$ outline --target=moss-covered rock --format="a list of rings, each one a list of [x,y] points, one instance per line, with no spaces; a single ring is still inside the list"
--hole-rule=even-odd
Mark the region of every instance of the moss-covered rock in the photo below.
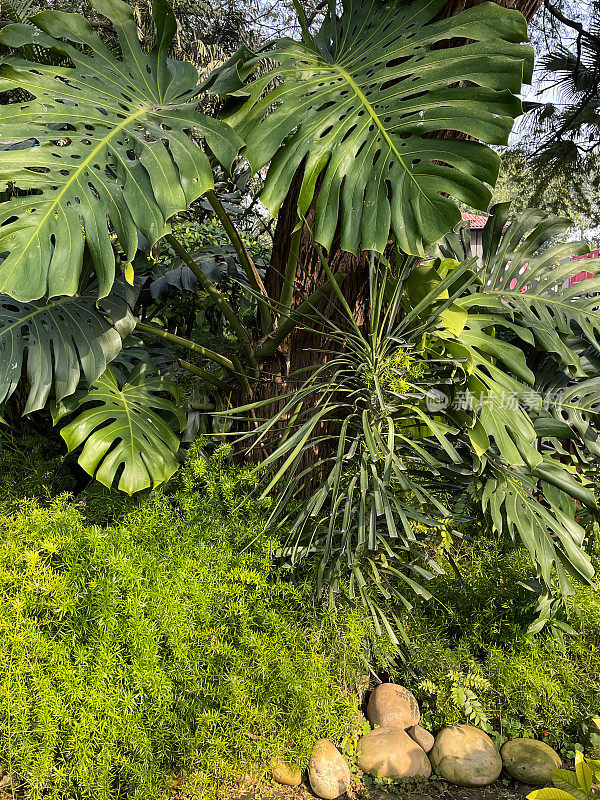
[[[511,777],[526,784],[542,786],[552,783],[552,771],[561,767],[561,758],[555,750],[543,742],[534,739],[520,738],[507,741],[501,749],[501,755],[504,767]]]

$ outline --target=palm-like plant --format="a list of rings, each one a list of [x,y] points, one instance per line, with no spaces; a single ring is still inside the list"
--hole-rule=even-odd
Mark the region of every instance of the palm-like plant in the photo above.
[[[575,4],[575,18],[571,19],[566,7],[548,0],[544,5],[546,21],[550,30],[551,47],[539,60],[538,67],[548,88],[549,100],[525,102],[526,115],[524,129],[526,146],[537,169],[538,177],[535,197],[543,198],[547,175],[558,177],[577,187],[581,180],[591,180],[596,191],[598,185],[597,162],[600,127],[600,97],[598,91],[600,68],[600,5],[597,0]],[[558,29],[558,33],[552,34],[552,28]]]
[[[571,580],[590,582],[594,572],[585,550],[585,531],[576,519],[575,503],[595,514],[598,508],[585,464],[597,452],[598,424],[597,377],[590,377],[590,349],[598,350],[599,300],[562,283],[579,268],[565,257],[582,252],[579,243],[546,247],[567,222],[539,212],[526,212],[507,226],[508,207],[494,208],[484,232],[484,259],[447,257],[406,267],[396,275],[372,262],[370,277],[370,316],[365,330],[358,326],[338,289],[338,299],[347,323],[341,326],[318,314],[305,324],[324,326],[331,345],[331,359],[313,369],[283,407],[260,423],[250,447],[261,447],[274,440],[262,465],[275,468],[264,494],[279,487],[272,517],[289,534],[284,553],[293,559],[318,558],[318,588],[327,587],[332,601],[337,590],[360,596],[371,611],[375,625],[394,632],[401,628],[394,616],[398,602],[409,605],[406,589],[427,593],[423,583],[435,565],[427,557],[434,530],[455,516],[455,499],[466,493],[477,498],[500,535],[504,532],[527,548],[542,586],[571,591]],[[461,239],[451,236],[440,246],[448,254]],[[558,439],[571,438],[575,445],[571,455]],[[313,455],[319,448],[330,454],[315,462]],[[598,278],[588,284],[592,294],[599,286]],[[531,368],[536,358],[541,363],[537,376]],[[255,414],[267,406],[254,405]]]
[[[165,0],[154,0],[156,39],[148,53],[140,44],[132,11],[122,0],[94,0],[94,9],[114,27],[120,55],[107,47],[82,16],[48,11],[1,30],[0,44],[15,50],[0,63],[0,88],[8,100],[0,110],[0,182],[6,198],[0,205],[0,338],[5,356],[0,392],[8,398],[24,368],[27,346],[28,410],[38,408],[54,393],[56,420],[73,415],[63,434],[70,448],[81,447],[80,464],[104,483],[132,492],[158,484],[173,474],[182,421],[173,384],[144,365],[122,380],[109,366],[134,320],[138,331],[194,353],[204,366],[180,360],[182,367],[253,412],[254,447],[273,445],[263,464],[274,468],[264,492],[278,491],[273,516],[292,530],[286,551],[294,557],[318,556],[318,586],[363,597],[377,626],[395,635],[397,602],[411,605],[406,589],[427,593],[423,583],[431,574],[428,539],[454,511],[454,494],[476,496],[497,530],[522,540],[545,587],[593,577],[574,505],[597,512],[588,474],[597,443],[596,370],[600,313],[593,280],[585,293],[562,285],[576,269],[566,259],[585,250],[584,245],[547,246],[567,222],[528,210],[508,226],[508,207],[495,208],[484,233],[484,258],[480,266],[460,248],[461,238],[451,234],[439,244],[440,257],[419,264],[407,254],[424,255],[460,218],[455,199],[485,208],[498,170],[498,157],[485,145],[505,142],[520,105],[515,96],[532,67],[522,16],[487,2],[446,20],[435,20],[443,0],[346,1],[339,16],[333,3],[314,37],[298,5],[303,41],[277,40],[254,54],[245,47],[202,85],[194,66],[167,57],[176,22]],[[212,166],[218,161],[227,169],[241,151],[256,171],[269,164],[263,200],[276,213],[295,174],[301,178],[294,240],[280,292],[272,298],[214,188]],[[120,281],[132,283],[140,241],[149,247],[164,237],[183,266],[218,312],[233,345],[225,352],[165,329],[158,318],[138,320]],[[223,224],[259,313],[249,326],[195,257],[170,233],[169,219],[203,196]],[[252,401],[264,367],[298,324],[327,332],[330,353],[267,420],[256,420],[256,411],[270,406]],[[340,288],[346,276],[333,273],[320,247],[330,248],[339,225],[341,248],[371,251],[370,303],[364,328],[357,324]],[[299,239],[309,206],[314,209],[315,244],[327,281],[299,304],[294,299]],[[226,97],[225,123],[205,116],[197,108],[206,91]],[[322,303],[333,296],[346,322],[335,324],[323,314]],[[393,239],[395,267],[377,258]],[[85,320],[88,342],[65,317]],[[469,138],[437,137],[449,127]],[[81,374],[89,385],[74,391]],[[42,51],[52,58],[32,60]]]

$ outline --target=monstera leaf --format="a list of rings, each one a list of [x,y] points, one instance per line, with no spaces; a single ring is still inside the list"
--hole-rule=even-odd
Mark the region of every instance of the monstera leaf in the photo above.
[[[85,395],[68,397],[54,412],[55,422],[83,407],[83,411],[60,432],[70,451],[84,445],[78,461],[84,470],[110,488],[118,477],[118,488],[130,494],[151,487],[155,487],[168,479],[176,470],[178,466],[175,456],[179,446],[179,438],[174,429],[181,431],[185,426],[185,416],[166,395],[178,400],[177,386],[148,364],[141,364],[133,372],[121,389],[110,366]]]
[[[244,102],[225,117],[247,141],[245,153],[254,171],[271,162],[262,200],[273,214],[280,208],[296,171],[304,166],[299,212],[307,212],[319,174],[324,173],[316,204],[315,237],[328,249],[340,220],[342,249],[354,252],[361,248],[383,252],[391,229],[400,249],[423,256],[426,247],[456,225],[461,216],[452,197],[486,210],[499,167],[499,157],[482,143],[495,144],[506,142],[514,118],[522,112],[516,94],[532,72],[532,51],[519,43],[527,40],[525,19],[517,12],[507,10],[494,3],[484,3],[445,20],[433,21],[446,0],[391,0],[345,0],[342,17],[328,15],[314,40],[305,32],[305,43],[282,39],[254,54],[244,47],[208,81],[209,90]],[[432,137],[435,133],[451,129],[481,141]],[[450,40],[469,40],[469,44],[439,48]],[[258,66],[260,77],[245,87],[244,82]],[[265,71],[265,58],[276,65]]]
[[[567,594],[572,592],[569,580],[570,576],[583,583],[590,583],[594,574],[594,569],[584,547],[585,531],[574,519],[574,514],[567,514],[560,508],[564,498],[558,490],[542,482],[542,496],[546,496],[552,512],[537,499],[540,493],[536,482],[530,477],[515,470],[506,469],[486,482],[483,495],[483,509],[489,508],[494,527],[500,534],[505,527],[514,538],[518,535],[529,552],[533,562],[538,566],[542,578],[547,585],[552,584],[552,571],[555,570],[562,590]]]
[[[11,396],[20,380],[25,362],[28,385],[28,396],[25,413],[43,408],[54,382],[56,400],[61,400],[75,391],[83,373],[89,385],[96,380],[120,351],[123,338],[133,330],[135,323],[130,307],[137,292],[126,283],[117,280],[109,296],[96,305],[97,285],[76,296],[28,302],[20,302],[6,295],[0,295],[0,403]]]
[[[564,341],[571,335],[580,334],[600,351],[600,278],[596,277],[572,286],[569,279],[582,270],[581,261],[573,260],[574,256],[585,254],[590,248],[583,242],[552,243],[556,238],[562,236],[572,224],[569,220],[556,217],[540,210],[528,209],[517,215],[512,221],[509,217],[510,205],[504,202],[493,207],[483,232],[483,258],[479,270],[480,284],[473,287],[473,293],[460,299],[457,304],[465,310],[477,306],[508,315],[522,327],[531,331],[540,346],[549,353],[556,353],[581,376],[585,376],[578,354]],[[444,255],[454,255],[462,260],[463,256],[458,237],[452,234],[439,246]]]
[[[0,34],[0,43],[11,48],[25,48],[33,44],[46,50],[55,49],[69,58],[71,66],[58,67],[8,56],[0,66],[0,91],[25,90],[31,99],[0,106],[0,134],[4,143],[27,143],[23,150],[0,150],[0,188],[13,187],[13,197],[0,205],[0,252],[7,255],[0,265],[0,291],[25,302],[48,296],[72,295],[77,291],[85,244],[91,254],[98,279],[100,297],[108,295],[115,276],[115,256],[111,231],[115,233],[128,261],[136,254],[139,230],[151,245],[164,233],[166,220],[214,186],[208,157],[190,133],[203,137],[219,160],[229,167],[242,142],[227,126],[196,111],[199,92],[197,69],[191,64],[169,60],[166,55],[176,30],[174,15],[165,0],[154,0],[153,13],[157,31],[156,41],[148,55],[141,49],[132,8],[120,0],[91,0],[95,11],[107,18],[116,30],[123,59],[117,59],[82,15],[46,10],[32,17],[32,25],[18,24],[6,26]]]

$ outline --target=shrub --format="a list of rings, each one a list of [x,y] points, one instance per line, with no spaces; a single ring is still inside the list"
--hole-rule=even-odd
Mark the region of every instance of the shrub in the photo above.
[[[446,573],[429,584],[435,600],[417,605],[407,621],[407,632],[411,642],[408,665],[411,672],[401,675],[421,702],[425,725],[437,730],[445,724],[470,722],[493,731],[498,740],[516,736],[534,736],[562,749],[584,739],[586,720],[600,709],[600,593],[593,587],[578,587],[569,601],[571,623],[577,630],[577,636],[564,636],[564,645],[546,628],[537,634],[527,633],[527,627],[534,617],[531,596],[524,583],[531,578],[531,566],[526,553],[522,549],[506,550],[492,537],[484,535],[467,548],[456,553],[463,579],[446,563]]]
[[[23,472],[28,459],[17,452],[2,455],[0,501],[0,757],[7,768],[25,779],[29,798],[151,798],[159,795],[169,779],[176,782],[192,773],[185,792],[208,797],[224,782],[277,753],[299,764],[305,762],[315,738],[323,735],[339,741],[356,725],[356,701],[350,688],[362,658],[363,629],[359,617],[349,612],[334,620],[321,618],[311,601],[310,588],[281,579],[269,558],[274,543],[263,534],[263,508],[247,496],[254,479],[217,456],[208,464],[195,446],[175,487],[131,502],[96,489],[74,501],[67,493],[16,499],[13,474]]]

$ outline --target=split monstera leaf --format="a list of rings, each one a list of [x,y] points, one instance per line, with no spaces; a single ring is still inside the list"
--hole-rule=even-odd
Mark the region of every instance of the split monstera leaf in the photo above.
[[[218,158],[229,167],[243,143],[227,125],[195,111],[199,93],[197,69],[190,63],[172,61],[166,57],[177,26],[166,0],[156,0],[153,7],[158,36],[149,55],[142,52],[132,9],[120,0],[95,0],[94,8],[112,22],[117,32],[123,59],[117,59],[82,15],[47,10],[32,17],[32,24],[7,25],[0,35],[0,43],[15,48],[33,44],[64,53],[73,65],[63,67],[7,57],[0,67],[0,91],[22,89],[32,96],[29,101],[9,103],[0,107],[0,142],[30,142],[29,148],[0,150],[0,187],[16,186],[20,193],[0,205],[0,252],[8,253],[0,266],[0,291],[27,302],[44,296],[73,295],[78,289],[85,244],[92,257],[101,297],[107,295],[115,279],[115,253],[109,227],[113,229],[129,263],[138,249],[138,230],[152,246],[164,233],[167,220],[214,186],[209,158],[189,133],[201,135]]]
[[[523,112],[516,94],[531,75],[534,54],[522,43],[528,39],[524,16],[493,3],[483,3],[445,20],[434,21],[447,0],[384,3],[379,0],[345,0],[342,17],[336,16],[334,3],[314,39],[306,29],[303,43],[286,38],[267,45],[255,54],[244,47],[207,82],[211,92],[231,95],[233,108],[223,116],[246,141],[245,153],[254,171],[270,164],[262,200],[273,214],[280,209],[296,171],[302,169],[302,183],[298,204],[301,217],[312,203],[318,176],[323,175],[316,203],[315,238],[329,249],[339,222],[341,229],[341,248],[356,253],[359,248],[383,253],[391,233],[402,251],[421,256],[461,219],[455,199],[487,211],[499,166],[499,156],[484,144],[506,144],[515,117]],[[461,134],[461,138],[438,138],[447,131]]]
[[[11,52],[0,62],[0,90],[8,100],[0,108],[0,225],[0,339],[6,364],[0,364],[0,394],[9,397],[20,374],[29,381],[27,411],[40,407],[51,394],[67,408],[80,376],[92,387],[115,376],[101,371],[116,355],[133,317],[129,307],[119,309],[126,326],[105,311],[120,268],[131,283],[132,263],[142,237],[151,246],[169,231],[169,219],[213,188],[212,157],[228,170],[241,152],[255,171],[270,164],[263,199],[273,214],[279,210],[297,171],[303,169],[298,209],[300,217],[316,202],[316,240],[329,248],[340,224],[342,249],[383,251],[391,235],[405,253],[422,254],[460,219],[456,199],[486,209],[498,169],[498,156],[486,145],[506,142],[512,121],[522,110],[517,96],[523,79],[530,79],[532,57],[523,16],[490,2],[445,20],[436,20],[445,0],[346,0],[339,16],[333,2],[320,31],[313,37],[304,23],[303,42],[280,38],[255,54],[244,48],[201,85],[196,67],[167,57],[177,26],[167,0],[153,0],[156,40],[148,52],[141,46],[132,9],[121,0],[91,0],[94,11],[108,21],[115,33],[108,46],[82,15],[46,10],[0,31],[0,43]],[[154,430],[166,449],[163,454],[155,438],[137,439],[125,425],[103,451],[114,427],[106,416],[100,460],[90,455],[100,440],[92,435],[83,446],[82,466],[131,492],[166,479],[174,467],[171,441],[159,424]],[[218,121],[197,110],[205,92],[218,93],[237,105]],[[86,308],[85,335],[79,336],[76,325],[66,324],[63,311]],[[143,473],[152,451],[165,467]],[[172,398],[156,389],[161,402],[172,403]],[[96,284],[88,283],[87,259]],[[109,406],[97,405],[95,419]],[[459,135],[440,139],[443,130]],[[19,358],[8,360],[14,346]],[[314,199],[319,174],[323,179]]]
[[[152,245],[168,230],[168,220],[214,186],[210,159],[201,142],[229,169],[243,142],[228,125],[197,112],[200,95],[197,70],[192,64],[173,61],[167,56],[177,25],[166,1],[156,0],[153,10],[157,33],[153,48],[146,55],[141,46],[131,8],[119,0],[95,0],[94,9],[108,19],[117,33],[122,58],[117,58],[82,15],[51,11],[40,12],[27,24],[7,25],[0,35],[0,43],[8,47],[63,56],[59,67],[54,56],[37,62],[10,55],[0,64],[0,91],[9,92],[12,101],[0,106],[0,188],[10,195],[0,206],[0,299],[0,397],[9,398],[25,370],[29,386],[26,412],[42,408],[53,389],[56,402],[73,395],[83,374],[95,399],[99,398],[100,386],[110,386],[114,402],[97,405],[93,417],[98,425],[104,420],[103,433],[88,436],[79,462],[105,484],[117,478],[120,487],[130,493],[162,482],[176,470],[177,435],[150,409],[157,404],[173,420],[180,420],[169,389],[157,398],[163,384],[141,372],[120,390],[112,373],[103,371],[121,350],[121,341],[136,325],[130,306],[136,293],[115,281],[118,249],[126,266],[137,253],[139,233]],[[136,429],[127,403],[134,381],[137,409],[148,403],[148,418]],[[97,282],[82,291],[85,254],[90,259]],[[89,408],[72,425],[89,433]],[[123,400],[120,419],[109,424],[116,398]],[[146,391],[138,384],[151,379]],[[64,431],[73,442],[70,425]]]

